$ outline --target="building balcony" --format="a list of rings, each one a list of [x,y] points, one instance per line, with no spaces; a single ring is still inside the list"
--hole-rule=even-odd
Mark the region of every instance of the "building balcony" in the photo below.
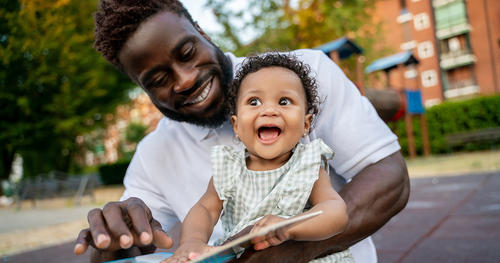
[[[472,64],[476,62],[476,57],[468,50],[461,50],[459,51],[451,52],[443,54],[441,54],[440,59],[440,67],[445,70],[447,70],[463,66]]]
[[[455,25],[451,25],[451,26],[439,29],[436,32],[436,37],[440,40],[446,39],[469,32],[471,30],[471,26],[467,23],[462,23]]]
[[[449,83],[448,88],[444,93],[444,97],[448,99],[453,98],[470,95],[479,93],[479,87],[474,80],[468,79],[470,80],[464,80],[451,83]]]
[[[452,3],[458,1],[462,1],[460,0],[433,0],[432,3],[433,7],[436,8],[443,6],[447,4]]]

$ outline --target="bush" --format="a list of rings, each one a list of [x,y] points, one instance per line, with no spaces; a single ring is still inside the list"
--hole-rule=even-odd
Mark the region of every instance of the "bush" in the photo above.
[[[450,150],[445,140],[445,135],[496,127],[500,127],[500,96],[491,96],[479,97],[463,101],[455,101],[445,102],[427,109],[426,113],[430,144],[432,153],[445,153]],[[406,135],[404,119],[390,125],[393,131],[398,135],[403,152],[407,153],[408,145]],[[499,145],[498,142],[473,142],[454,148],[455,150],[462,151],[484,150]],[[423,150],[419,117],[414,115],[413,126],[415,137],[415,142],[418,154],[421,154]]]
[[[110,185],[123,184],[123,180],[127,169],[130,162],[130,160],[121,160],[115,163],[102,165],[99,168],[99,175],[101,180],[104,185]]]

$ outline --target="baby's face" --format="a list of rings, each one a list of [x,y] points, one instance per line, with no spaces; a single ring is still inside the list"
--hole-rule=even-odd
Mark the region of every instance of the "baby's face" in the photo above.
[[[312,116],[306,113],[307,106],[305,92],[298,76],[291,70],[280,67],[268,67],[247,75],[241,83],[236,104],[237,114],[232,116],[233,126],[235,133],[244,144],[251,156],[269,160],[277,159],[287,161],[293,148],[304,134],[309,132]]]

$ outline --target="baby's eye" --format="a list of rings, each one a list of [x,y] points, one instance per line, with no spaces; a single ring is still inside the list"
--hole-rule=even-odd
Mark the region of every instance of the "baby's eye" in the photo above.
[[[283,106],[291,104],[290,100],[287,98],[281,98],[279,101],[279,105]]]
[[[255,106],[260,106],[262,104],[260,100],[257,98],[251,98],[248,103],[250,104],[248,105]]]

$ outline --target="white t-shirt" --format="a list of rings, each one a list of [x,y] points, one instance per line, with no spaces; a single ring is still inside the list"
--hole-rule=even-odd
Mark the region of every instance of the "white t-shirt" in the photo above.
[[[139,144],[124,179],[125,190],[122,200],[132,197],[137,197],[143,200],[150,208],[154,217],[162,224],[166,232],[178,222],[183,220],[192,206],[196,203],[205,191],[211,175],[210,150],[212,146],[223,144],[239,147],[244,146],[235,140],[231,124],[227,122],[215,129],[196,126],[188,123],[177,122],[163,117],[155,130],[145,137]],[[397,138],[379,117],[370,102],[363,96],[335,63],[320,51],[312,50],[297,50],[292,53],[311,67],[313,76],[317,80],[320,99],[320,112],[313,123],[313,128],[305,142],[320,138],[336,153],[330,162],[332,182],[337,190],[366,166],[384,158],[400,149]],[[356,262],[377,262],[375,247],[371,239],[367,238],[350,248]],[[238,58],[228,52],[226,56],[232,61],[235,72],[244,58]],[[223,232],[219,222],[214,229],[211,242],[221,237]]]

